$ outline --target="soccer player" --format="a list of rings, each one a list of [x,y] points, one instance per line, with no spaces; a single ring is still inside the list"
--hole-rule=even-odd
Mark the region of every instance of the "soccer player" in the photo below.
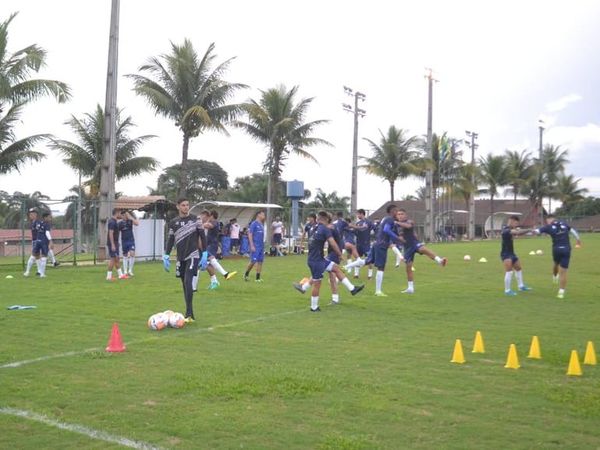
[[[261,275],[262,266],[264,259],[264,233],[265,211],[258,211],[248,230],[248,236],[251,254],[250,257],[250,261],[246,269],[244,276],[244,280],[247,281],[250,273],[253,267],[256,266],[256,282],[262,282]]]
[[[373,224],[366,217],[365,209],[359,209],[357,212],[357,221],[354,227],[354,232],[356,236],[356,248],[359,258],[366,258],[370,250],[371,246],[370,240],[371,238],[371,232],[373,228]],[[359,274],[360,268],[364,264],[354,267],[354,275],[356,279]],[[372,264],[369,264],[368,271],[368,279],[371,279],[373,274]],[[354,260],[356,262],[362,260]]]
[[[238,273],[234,271],[230,273],[224,269],[216,258],[218,252],[219,240],[219,234],[218,213],[214,209],[213,211],[203,210],[200,214],[206,235],[208,258],[209,266],[207,270],[210,276],[210,282],[209,289],[212,290],[217,289],[219,285],[215,271],[216,270],[228,281]]]
[[[382,289],[385,267],[387,260],[388,249],[392,243],[400,243],[400,237],[394,232],[395,224],[395,219],[397,208],[395,204],[391,204],[386,207],[387,216],[382,219],[378,227],[376,238],[376,240],[373,246],[373,258],[374,264],[377,269],[376,276],[376,284],[375,295],[381,297],[386,297],[387,295],[383,293]]]
[[[272,229],[272,246],[275,248],[277,256],[283,256],[281,252],[281,246],[282,242],[283,232],[284,225],[279,216],[277,216],[271,225]]]
[[[121,236],[121,240],[123,260],[123,272],[131,277],[134,276],[133,269],[135,261],[135,240],[133,230],[133,226],[139,226],[139,220],[130,212],[126,210],[122,210],[121,213],[122,220],[118,222],[119,229]]]
[[[229,232],[230,240],[230,251],[232,254],[236,254],[239,252],[240,240],[240,226],[237,222],[237,218],[233,218],[230,222],[230,228]]]
[[[518,230],[520,220],[518,216],[513,215],[509,217],[507,225],[502,228],[501,234],[502,242],[500,255],[505,269],[504,288],[505,295],[510,296],[518,295],[511,288],[513,269],[515,272],[518,284],[519,291],[528,291],[532,289],[524,284],[521,263],[514,251],[513,237],[519,235],[527,233],[529,230]]]
[[[316,214],[312,213],[311,212],[308,216],[308,220],[306,224],[304,225],[303,232],[301,236],[301,244],[302,246],[305,238],[310,239],[311,236],[313,232],[317,225],[317,218]]]
[[[328,227],[331,231],[331,235],[340,250],[343,251],[345,242],[343,237],[335,223],[331,223],[331,217],[328,217]],[[339,294],[336,274],[332,272],[329,272],[329,277],[332,294],[332,300],[331,304],[335,305],[339,304]],[[338,255],[334,246],[328,244],[328,250],[326,259],[334,263],[339,266],[341,262],[341,255]],[[338,220],[344,221],[344,219],[338,216]],[[346,226],[345,230],[347,230]]]
[[[27,278],[30,274],[30,271],[35,261],[37,268],[37,273],[40,274],[40,247],[38,243],[38,234],[43,225],[42,222],[38,218],[38,212],[35,208],[31,208],[28,212],[30,222],[30,226],[32,237],[32,252],[29,258],[26,266],[26,270],[23,275]]]
[[[404,250],[404,258],[406,265],[406,269],[408,284],[408,288],[401,293],[414,294],[414,282],[413,263],[415,254],[426,255],[442,267],[446,266],[447,262],[447,258],[439,257],[418,240],[414,228],[414,222],[408,218],[406,211],[403,209],[398,209],[396,213],[396,223],[402,230],[402,238]]]
[[[112,275],[113,269],[117,269],[118,279],[128,279],[129,277],[123,273],[120,266],[119,249],[119,229],[118,222],[121,217],[120,209],[114,208],[112,211],[112,216],[107,223],[107,249],[109,254],[108,269],[106,279],[108,281],[113,281],[113,277]]]
[[[553,281],[559,283],[559,290],[556,298],[564,299],[567,281],[567,274],[570,260],[571,250],[571,246],[569,236],[569,232],[576,240],[577,246],[581,247],[581,241],[579,235],[575,229],[570,227],[566,222],[559,220],[553,215],[549,214],[546,218],[546,225],[535,230],[535,233],[539,234],[544,233],[549,235],[552,239],[552,246],[554,266],[553,267]]]
[[[294,283],[293,287],[303,294],[312,286],[311,301],[311,312],[320,312],[319,299],[320,287],[324,272],[333,272],[341,283],[354,295],[364,289],[364,285],[354,286],[334,262],[324,258],[324,247],[326,242],[331,246],[340,259],[342,255],[341,250],[332,236],[331,230],[327,226],[330,221],[330,215],[324,211],[320,211],[317,216],[317,220],[318,224],[313,233],[309,242],[308,265],[311,271],[311,279],[304,284]]]
[[[170,271],[170,253],[175,245],[177,252],[176,277],[181,279],[186,308],[185,321],[189,323],[195,321],[193,309],[193,279],[197,276],[199,266],[203,267],[207,262],[207,253],[203,251],[206,243],[205,231],[202,222],[194,215],[189,213],[189,201],[185,198],[180,198],[177,203],[178,216],[169,222],[169,236],[163,257],[163,263],[166,271]],[[201,258],[199,252],[203,252]]]

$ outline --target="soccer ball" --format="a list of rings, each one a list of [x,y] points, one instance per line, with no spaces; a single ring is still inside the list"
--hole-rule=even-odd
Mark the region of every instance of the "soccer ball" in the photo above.
[[[185,321],[184,316],[180,313],[175,312],[171,315],[169,319],[169,326],[173,328],[180,328],[184,327],[185,323]]]
[[[165,328],[166,328],[168,321],[165,321],[166,316],[162,313],[158,313],[153,315],[148,319],[148,325],[149,329],[159,331]]]
[[[469,255],[465,255],[464,257],[464,261],[469,261],[471,260],[471,256]]]
[[[175,312],[171,310],[167,310],[162,313],[165,317],[165,322],[168,326],[169,321],[171,317],[174,313]]]
[[[543,251],[540,249],[539,248],[536,252],[536,255],[543,255]]]

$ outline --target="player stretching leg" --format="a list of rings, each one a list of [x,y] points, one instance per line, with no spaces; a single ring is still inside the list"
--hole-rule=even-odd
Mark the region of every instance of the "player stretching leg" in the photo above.
[[[311,280],[302,285],[294,282],[293,287],[303,294],[312,286],[311,301],[311,311],[316,312],[320,311],[319,300],[320,287],[324,272],[333,272],[341,283],[350,291],[352,295],[355,295],[363,289],[365,285],[354,286],[341,270],[336,264],[324,258],[324,247],[326,242],[332,247],[339,258],[341,258],[342,254],[340,249],[332,236],[331,230],[327,226],[330,221],[330,217],[328,213],[324,211],[320,211],[317,218],[318,224],[314,230],[309,242],[309,253],[307,262],[311,272]]]
[[[204,210],[200,213],[206,235],[208,256],[209,266],[207,270],[210,275],[210,282],[209,289],[212,290],[216,289],[219,285],[216,275],[215,270],[219,272],[227,280],[229,280],[237,274],[237,272],[229,272],[224,269],[216,258],[218,251],[218,241],[219,235],[217,218],[218,220],[218,213],[215,211]]]
[[[383,293],[382,288],[383,281],[388,249],[391,243],[400,243],[400,238],[394,231],[395,224],[394,219],[397,210],[397,206],[392,204],[386,208],[387,216],[383,218],[378,227],[376,240],[373,246],[373,256],[374,264],[377,269],[376,276],[376,284],[375,295],[381,297],[386,297],[387,295]]]
[[[119,230],[121,234],[121,238],[123,261],[123,272],[129,276],[134,276],[133,272],[133,268],[135,260],[135,240],[133,230],[133,226],[139,226],[139,221],[133,214],[126,210],[122,210],[121,215],[123,220],[119,222]]]
[[[401,293],[414,294],[414,282],[413,263],[415,254],[425,255],[436,262],[438,265],[445,266],[447,263],[447,258],[440,257],[427,248],[424,244],[418,241],[414,229],[414,222],[408,218],[406,211],[403,209],[398,209],[396,215],[396,223],[402,230],[402,238],[404,242],[404,257],[406,265],[406,269],[408,284],[408,288]]]
[[[518,216],[510,216],[507,225],[502,230],[501,235],[502,239],[501,256],[505,270],[504,285],[504,291],[506,296],[513,296],[518,295],[511,288],[513,269],[515,272],[518,284],[519,291],[528,291],[532,289],[524,284],[521,263],[514,251],[513,237],[519,235],[527,233],[529,230],[517,230],[520,220]]]
[[[582,245],[579,235],[575,229],[570,227],[567,223],[561,220],[557,220],[553,215],[546,216],[546,225],[535,230],[537,234],[547,233],[552,239],[552,246],[554,266],[553,267],[553,279],[559,278],[559,290],[556,298],[562,299],[564,298],[567,282],[567,275],[571,253],[571,246],[569,237],[569,233],[573,235],[576,240],[578,248]]]
[[[202,253],[202,259],[200,259],[200,253],[205,247],[205,234],[202,222],[198,220],[196,216],[189,213],[189,200],[182,198],[177,201],[178,216],[170,221],[169,226],[169,236],[163,257],[163,263],[166,271],[170,271],[170,260],[169,256],[172,249],[175,245],[177,252],[176,277],[181,278],[186,309],[185,318],[185,322],[194,322],[195,319],[193,309],[193,279],[198,273],[199,266],[205,266],[208,254],[205,252]]]
[[[259,211],[256,215],[248,230],[248,238],[251,252],[250,261],[246,269],[244,276],[244,280],[247,281],[253,267],[256,266],[256,282],[262,282],[261,275],[262,266],[264,259],[264,233],[265,211]]]

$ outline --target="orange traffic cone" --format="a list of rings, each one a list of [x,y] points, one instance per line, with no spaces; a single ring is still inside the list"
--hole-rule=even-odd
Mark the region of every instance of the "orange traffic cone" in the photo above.
[[[126,348],[123,342],[119,329],[118,324],[115,322],[113,325],[111,334],[108,345],[105,350],[108,352],[123,352]]]

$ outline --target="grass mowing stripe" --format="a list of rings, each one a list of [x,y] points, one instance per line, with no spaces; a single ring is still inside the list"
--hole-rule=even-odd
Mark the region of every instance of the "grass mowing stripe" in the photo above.
[[[81,425],[62,422],[34,412],[6,407],[0,407],[0,414],[20,417],[64,430],[84,435],[94,439],[117,444],[130,448],[146,450],[158,450],[161,448],[151,444],[133,440],[119,436],[112,435],[103,431],[95,430]]]
[[[219,325],[193,330],[185,334],[171,334],[165,337],[153,336],[143,339],[126,342],[126,345],[134,345],[148,342],[162,338],[181,336],[188,336],[191,334],[213,331],[217,329],[228,328],[264,321],[305,311],[307,309],[299,309],[265,316],[260,316],[255,318]],[[32,359],[12,362],[0,366],[0,369],[12,368],[16,368],[34,363],[41,362],[53,359],[64,358],[72,356],[79,356],[88,353],[97,352],[103,349],[96,347],[78,351],[73,351],[57,354],[44,356]]]

